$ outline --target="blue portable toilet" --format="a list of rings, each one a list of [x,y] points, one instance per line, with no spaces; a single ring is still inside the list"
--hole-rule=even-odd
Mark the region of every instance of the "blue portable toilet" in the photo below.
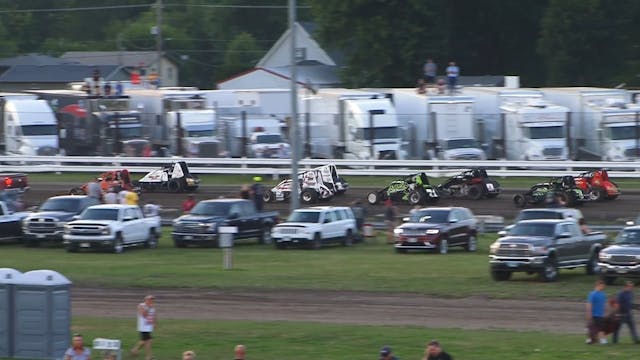
[[[35,270],[24,273],[15,285],[14,300],[15,313],[14,326],[14,358],[43,359],[61,359],[69,345],[71,332],[71,304],[70,300],[71,290],[71,282],[65,277],[59,273],[51,270]]]
[[[22,273],[16,269],[8,268],[0,268],[0,358],[8,358],[13,357],[13,347],[14,301],[13,302],[15,282],[20,280]]]

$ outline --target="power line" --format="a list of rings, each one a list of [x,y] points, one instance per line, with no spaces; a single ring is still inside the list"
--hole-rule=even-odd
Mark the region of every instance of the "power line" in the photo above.
[[[192,7],[215,8],[228,8],[249,9],[288,9],[288,5],[223,5],[201,4],[166,4],[163,6],[186,7]],[[301,5],[296,8],[305,9],[311,8],[311,6]]]
[[[89,7],[63,8],[34,9],[24,9],[4,10],[0,10],[0,14],[13,13],[22,13],[29,12],[33,13],[44,12],[63,12],[82,11],[105,10],[116,9],[137,8],[150,7],[154,4],[143,4],[139,5],[115,5],[111,6]]]

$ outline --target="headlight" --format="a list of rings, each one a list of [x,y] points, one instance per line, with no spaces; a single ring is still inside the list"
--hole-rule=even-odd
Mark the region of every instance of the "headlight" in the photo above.
[[[214,222],[215,223],[209,224],[200,224],[200,226],[204,227],[208,227],[208,230],[214,232],[217,230],[217,226],[218,224]]]
[[[65,226],[66,222],[62,221],[57,221],[56,224],[56,228],[63,228]]]
[[[101,230],[100,234],[103,235],[109,235],[111,233],[111,229],[108,227],[103,227]]]
[[[494,254],[498,249],[500,247],[500,243],[499,242],[495,242],[491,244],[489,250],[490,254]]]
[[[427,235],[432,235],[440,233],[440,230],[438,229],[429,229],[425,231]]]
[[[280,228],[278,227],[273,227],[272,229],[272,233],[278,233],[280,232]]]
[[[71,232],[71,227],[67,224],[65,224],[64,227],[64,233],[66,234],[70,234]]]
[[[401,228],[395,228],[394,230],[394,234],[401,234],[403,233],[403,229]]]
[[[549,251],[548,250],[546,246],[532,246],[531,249],[532,253],[537,254],[545,254]]]
[[[640,260],[640,255],[637,255],[635,256],[636,260]]]
[[[609,260],[611,257],[611,255],[607,253],[600,252],[599,255],[599,259],[602,260]]]

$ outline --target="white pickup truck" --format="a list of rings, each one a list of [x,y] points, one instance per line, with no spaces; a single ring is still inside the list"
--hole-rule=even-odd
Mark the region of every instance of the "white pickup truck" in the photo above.
[[[159,216],[145,217],[138,206],[114,204],[93,205],[84,210],[75,220],[65,224],[63,237],[66,251],[74,252],[79,249],[92,248],[106,248],[116,253],[121,253],[127,246],[143,245],[149,248],[156,248],[161,232],[161,221]]]

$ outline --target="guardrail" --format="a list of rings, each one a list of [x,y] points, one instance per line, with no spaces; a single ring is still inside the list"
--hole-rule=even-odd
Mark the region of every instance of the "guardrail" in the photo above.
[[[331,163],[339,167],[342,175],[361,175],[401,176],[423,171],[433,177],[449,176],[467,168],[483,167],[490,171],[492,176],[511,177],[522,177],[537,176],[548,177],[579,173],[588,169],[607,168],[611,177],[626,178],[640,177],[640,161],[630,162],[582,161],[521,161],[499,160],[471,161],[411,160],[358,160],[336,159],[301,159],[298,164],[301,170]],[[271,175],[275,178],[281,175],[288,176],[291,172],[291,161],[286,159],[242,158],[202,158],[120,157],[60,156],[3,156],[0,161],[2,171],[37,172],[93,172],[109,170],[123,166],[133,172],[146,172],[175,161],[183,160],[187,162],[194,174],[254,174]]]

